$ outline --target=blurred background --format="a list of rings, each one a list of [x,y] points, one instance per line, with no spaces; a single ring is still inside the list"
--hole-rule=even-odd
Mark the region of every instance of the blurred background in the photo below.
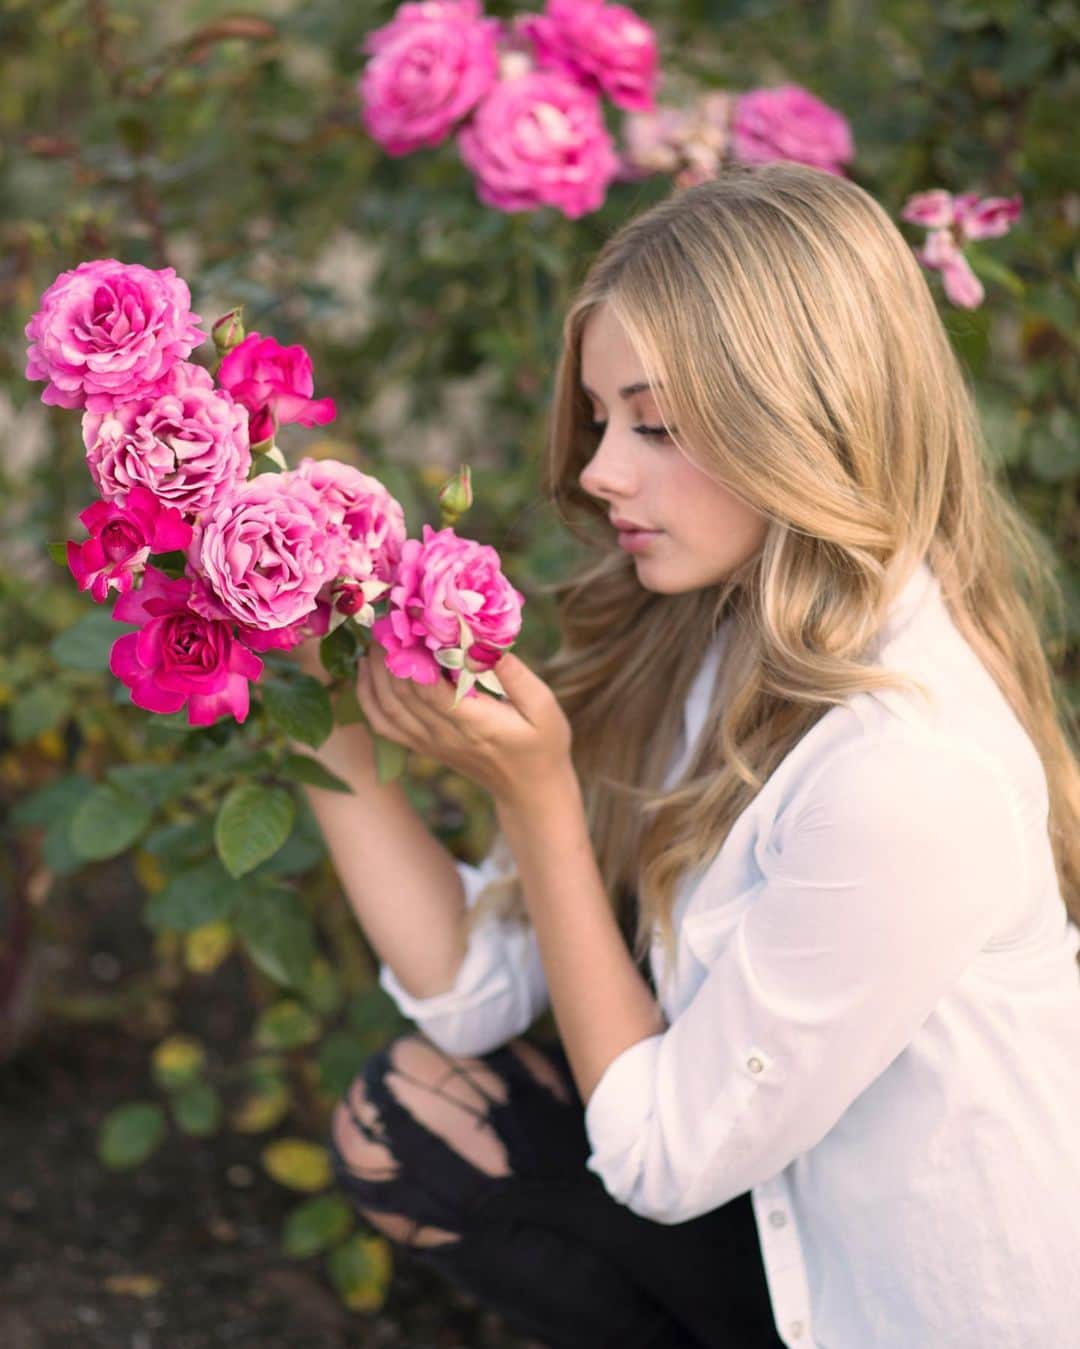
[[[363,129],[356,87],[367,33],[394,17],[391,3],[280,0],[242,8],[210,1],[0,0],[0,809],[4,818],[0,878],[0,1224],[0,1342],[10,1349],[106,1346],[524,1346],[497,1318],[403,1261],[350,1214],[330,1183],[321,1146],[330,1107],[365,1057],[404,1025],[375,982],[375,960],[344,902],[302,799],[285,845],[251,875],[291,893],[282,932],[266,934],[176,885],[177,870],[197,859],[203,809],[245,762],[208,734],[218,758],[198,783],[173,772],[183,727],[135,710],[106,670],[110,622],[50,556],[47,544],[81,535],[77,515],[94,497],[75,412],[47,407],[25,376],[25,325],[57,273],[94,257],[176,268],[205,324],[239,303],[247,326],[312,353],[316,395],[337,401],[333,423],[281,436],[288,457],[334,455],[378,476],[405,506],[410,536],[439,523],[436,492],[462,462],[471,465],[475,498],[464,532],[494,546],[528,603],[523,657],[551,650],[554,615],[535,590],[571,564],[575,545],[537,494],[537,478],[562,312],[589,259],[621,221],[677,189],[671,169],[621,177],[598,209],[572,220],[551,207],[511,214],[483,205],[452,143],[392,157]],[[973,244],[967,258],[986,295],[971,309],[952,304],[933,275],[944,321],[975,385],[994,468],[1036,524],[1056,564],[1065,603],[1045,639],[1072,707],[1080,706],[1080,440],[1077,436],[1077,244],[1075,4],[888,0],[653,0],[634,9],[658,34],[664,105],[687,107],[703,94],[797,83],[848,120],[856,149],[846,170],[897,219],[910,195],[933,189],[1022,198],[1023,213],[1006,235]],[[491,836],[489,803],[473,786],[414,756],[405,775],[410,796],[456,855],[478,861]],[[509,20],[524,7],[489,2],[486,13]],[[622,112],[604,105],[613,138],[623,136]],[[926,231],[901,224],[915,248]]]

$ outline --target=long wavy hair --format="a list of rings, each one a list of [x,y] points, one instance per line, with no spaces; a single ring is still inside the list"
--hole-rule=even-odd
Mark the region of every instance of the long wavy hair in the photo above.
[[[1066,909],[1080,924],[1080,770],[1075,751],[1077,727],[1043,647],[1049,598],[1063,624],[1064,603],[1051,552],[988,468],[975,401],[913,252],[876,199],[851,181],[797,163],[728,168],[720,177],[676,193],[625,224],[600,249],[565,316],[542,483],[561,520],[586,549],[572,576],[540,591],[555,597],[561,645],[538,666],[573,726],[573,752],[600,874],[636,960],[643,960],[656,924],[670,961],[675,951],[671,916],[680,877],[711,860],[774,768],[831,707],[864,690],[923,686],[861,658],[915,565],[928,561],[956,626],[987,668],[1038,750],[1049,786],[1048,828]],[[653,386],[661,385],[664,424],[695,463],[769,518],[759,552],[718,584],[670,596],[642,588],[631,557],[618,548],[603,504],[583,491],[578,478],[597,446],[580,380],[581,335],[588,316],[605,303],[624,326]],[[732,625],[714,697],[695,753],[669,791],[660,789],[680,738],[683,700],[718,626],[727,617]],[[469,922],[489,912],[527,919],[509,849],[497,834],[493,855],[506,872],[482,891]]]

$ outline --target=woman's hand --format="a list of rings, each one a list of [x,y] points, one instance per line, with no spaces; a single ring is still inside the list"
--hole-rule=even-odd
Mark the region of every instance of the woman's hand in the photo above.
[[[571,728],[550,688],[511,652],[505,653],[493,669],[507,695],[505,699],[479,692],[466,697],[454,708],[455,687],[446,678],[431,686],[395,676],[386,667],[383,649],[374,643],[369,656],[361,660],[355,692],[365,715],[374,731],[420,754],[436,759],[489,791],[498,803],[522,804],[566,773],[571,764]]]

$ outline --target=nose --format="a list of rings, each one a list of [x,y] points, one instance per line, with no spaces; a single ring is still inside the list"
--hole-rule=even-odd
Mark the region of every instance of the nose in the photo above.
[[[597,498],[628,499],[637,494],[637,468],[631,451],[620,452],[617,435],[613,435],[610,426],[605,431],[593,454],[579,475],[579,482],[584,491]]]

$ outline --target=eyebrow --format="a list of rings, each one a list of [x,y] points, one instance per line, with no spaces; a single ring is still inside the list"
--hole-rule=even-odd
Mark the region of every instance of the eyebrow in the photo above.
[[[650,390],[652,387],[649,382],[636,382],[618,389],[619,396],[623,399],[627,399],[636,394]],[[596,397],[595,392],[582,382],[581,387],[584,392],[591,397]],[[655,387],[663,387],[661,383]]]

